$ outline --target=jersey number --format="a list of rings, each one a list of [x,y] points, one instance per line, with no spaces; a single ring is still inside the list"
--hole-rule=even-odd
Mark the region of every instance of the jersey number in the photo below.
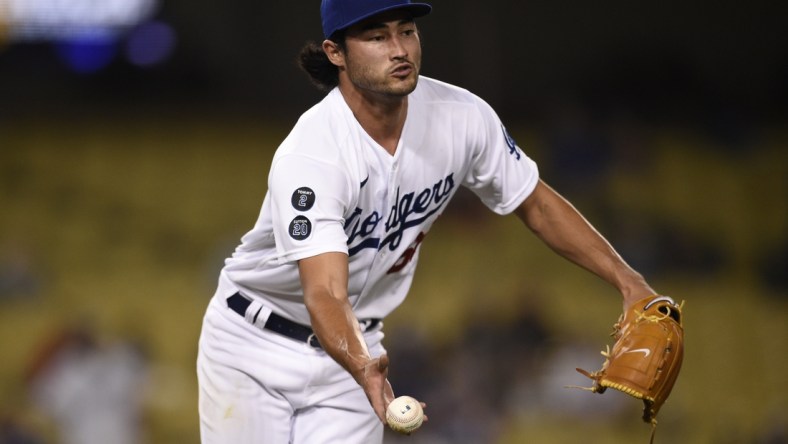
[[[291,235],[296,238],[303,238],[308,237],[309,233],[309,224],[305,222],[299,222],[292,225],[292,231]]]
[[[418,247],[423,240],[425,236],[425,232],[420,232],[416,238],[411,244],[403,253],[397,261],[388,271],[388,273],[395,273],[403,269],[407,264],[411,262],[416,252]]]

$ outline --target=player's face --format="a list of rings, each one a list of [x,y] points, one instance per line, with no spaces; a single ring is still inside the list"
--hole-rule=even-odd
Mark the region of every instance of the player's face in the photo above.
[[[390,14],[380,15],[349,28],[346,35],[344,63],[347,80],[356,88],[366,92],[387,96],[403,97],[412,92],[416,87],[421,64],[421,49],[420,40],[416,26],[412,19],[401,12],[395,12]]]

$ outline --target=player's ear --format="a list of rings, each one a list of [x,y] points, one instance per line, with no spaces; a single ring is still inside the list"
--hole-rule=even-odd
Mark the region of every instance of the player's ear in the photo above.
[[[343,67],[345,64],[345,59],[343,51],[337,43],[327,39],[322,42],[322,47],[329,61],[333,64],[339,67]]]

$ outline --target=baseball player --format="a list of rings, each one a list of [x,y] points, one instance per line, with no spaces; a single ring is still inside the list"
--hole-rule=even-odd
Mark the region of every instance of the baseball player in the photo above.
[[[420,75],[421,45],[415,19],[429,14],[432,6],[407,0],[322,0],[321,10],[324,41],[307,45],[300,55],[301,65],[319,87],[328,92],[324,99],[303,114],[274,155],[268,179],[268,189],[257,221],[220,272],[217,290],[206,311],[199,346],[198,366],[201,434],[204,443],[382,443],[386,407],[395,397],[387,378],[389,361],[382,343],[384,318],[403,302],[413,279],[421,242],[461,185],[473,191],[490,210],[501,215],[514,213],[553,250],[606,280],[621,292],[625,304],[655,293],[639,274],[630,268],[574,208],[540,180],[536,164],[519,148],[489,104],[466,90]]]

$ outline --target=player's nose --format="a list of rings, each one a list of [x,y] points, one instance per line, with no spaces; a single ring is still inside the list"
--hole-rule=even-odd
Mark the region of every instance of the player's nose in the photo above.
[[[408,51],[405,44],[399,36],[395,36],[389,40],[391,47],[391,53],[392,59],[405,59],[408,55]]]

